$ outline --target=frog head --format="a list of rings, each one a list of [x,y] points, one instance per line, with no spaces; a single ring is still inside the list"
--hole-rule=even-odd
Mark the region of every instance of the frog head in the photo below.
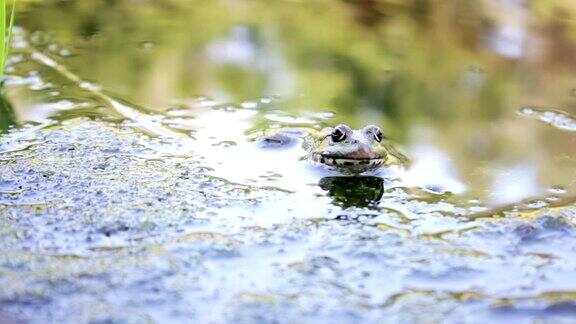
[[[360,173],[381,167],[385,162],[387,158],[387,151],[381,144],[384,138],[380,128],[373,125],[369,125],[356,131],[343,123],[335,127],[330,127],[326,128],[314,135],[314,143],[309,151],[309,157],[314,162],[322,164],[339,171],[350,173]]]

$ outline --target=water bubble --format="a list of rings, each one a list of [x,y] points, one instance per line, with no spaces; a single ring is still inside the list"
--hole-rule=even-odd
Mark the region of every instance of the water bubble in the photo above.
[[[211,108],[217,106],[219,103],[215,100],[211,98],[207,97],[199,97],[195,99],[195,103],[203,107]]]
[[[551,196],[544,199],[549,202],[554,202],[559,201],[560,198],[556,196]]]
[[[273,99],[270,97],[262,97],[260,100],[260,102],[264,104],[268,104],[272,102]]]
[[[548,191],[553,194],[558,194],[558,195],[566,193],[566,189],[564,187],[560,186],[552,186]]]
[[[153,49],[156,45],[156,43],[152,41],[143,41],[139,43],[139,48],[143,49],[144,50],[149,50]]]
[[[47,44],[50,40],[50,39],[49,35],[45,32],[41,31],[34,31],[30,37],[30,39],[31,43],[38,46],[39,45],[43,45]]]
[[[68,57],[72,56],[72,54],[70,50],[66,49],[62,49],[57,53],[62,57]]]
[[[53,43],[51,44],[49,44],[47,48],[49,51],[56,52],[59,50],[59,46],[57,44]]]
[[[529,201],[525,202],[525,206],[532,209],[537,209],[542,208],[547,206],[549,204],[545,201],[541,200],[531,200],[533,201]]]
[[[241,103],[240,107],[247,109],[256,109],[258,107],[258,103],[254,101],[248,101]]]
[[[534,109],[531,107],[524,107],[520,109],[520,113],[525,115],[529,116],[535,113]]]
[[[26,40],[22,39],[15,39],[12,44],[12,47],[15,49],[22,49],[27,48],[29,47],[29,43]]]
[[[7,58],[7,62],[9,62],[11,64],[19,63],[25,60],[23,55],[18,55],[14,54],[16,55],[12,55]]]

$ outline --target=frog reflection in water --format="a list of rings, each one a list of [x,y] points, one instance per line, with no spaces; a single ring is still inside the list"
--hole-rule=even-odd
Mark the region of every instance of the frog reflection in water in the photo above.
[[[344,208],[355,207],[376,207],[383,196],[384,192],[384,181],[382,178],[373,176],[357,176],[351,177],[339,176],[323,177],[318,184],[321,189],[325,190],[332,199],[334,204]]]
[[[304,158],[314,163],[345,174],[353,175],[376,170],[383,166],[394,164],[404,166],[408,165],[408,159],[394,148],[383,135],[380,128],[371,124],[359,130],[355,130],[344,124],[334,127],[327,127],[318,132],[310,133],[304,136],[303,147],[306,151]],[[267,145],[276,146],[290,143],[293,138],[302,136],[302,132],[291,130],[285,130],[263,138],[263,143]]]

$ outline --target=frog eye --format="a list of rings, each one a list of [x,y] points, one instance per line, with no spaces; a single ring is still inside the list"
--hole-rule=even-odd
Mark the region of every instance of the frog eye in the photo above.
[[[344,125],[339,125],[332,131],[331,135],[330,135],[333,142],[340,142],[346,139],[346,129],[342,126]]]
[[[383,138],[383,134],[380,128],[376,128],[375,130],[374,128],[373,135],[374,137],[377,142],[381,142]]]
[[[380,128],[380,127],[373,125],[369,125],[364,128],[364,133],[368,136],[370,136],[371,135],[377,142],[381,142],[384,138],[383,134]]]

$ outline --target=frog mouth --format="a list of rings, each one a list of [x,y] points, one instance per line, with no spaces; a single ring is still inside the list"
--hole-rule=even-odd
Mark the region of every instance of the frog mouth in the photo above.
[[[380,155],[375,154],[369,157],[358,157],[344,156],[325,154],[318,153],[313,155],[314,162],[320,163],[329,166],[340,167],[364,168],[368,169],[380,167],[384,164],[384,158]]]

